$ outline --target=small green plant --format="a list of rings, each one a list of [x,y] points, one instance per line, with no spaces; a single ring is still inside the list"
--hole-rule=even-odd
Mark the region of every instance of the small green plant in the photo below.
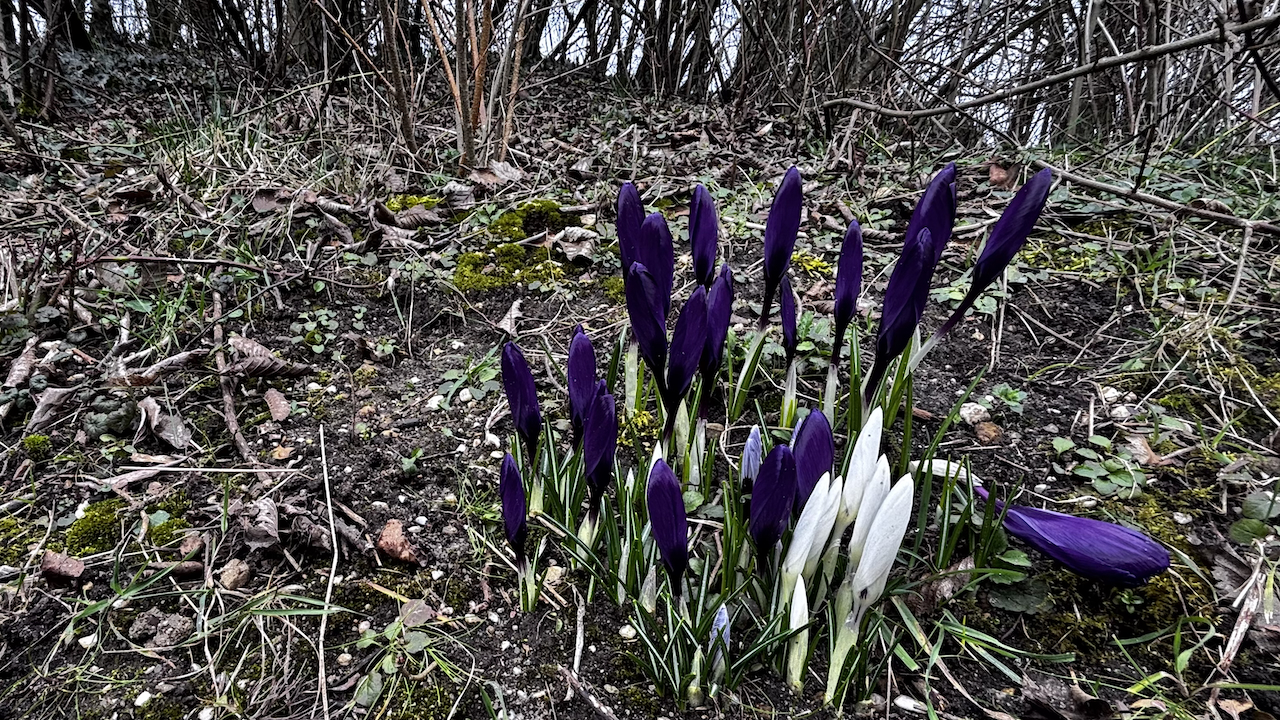
[[[305,311],[300,313],[298,321],[290,325],[290,331],[295,334],[291,339],[294,344],[306,344],[315,354],[323,353],[327,345],[336,339],[339,323],[334,313],[326,308],[312,311]]]
[[[999,383],[991,389],[991,397],[1001,402],[1010,410],[1020,415],[1024,410],[1024,402],[1028,396],[1025,391],[1017,389],[1005,383]],[[990,403],[984,402],[986,404],[990,407]]]
[[[1132,498],[1139,496],[1146,483],[1146,475],[1126,447],[1114,447],[1111,439],[1094,434],[1088,438],[1089,447],[1081,447],[1068,438],[1058,437],[1051,441],[1057,457],[1053,465],[1054,471],[1063,475],[1070,474],[1089,480],[1096,491],[1102,495]]]
[[[421,471],[417,464],[423,455],[423,450],[419,448],[414,450],[407,456],[401,458],[401,466],[402,474],[408,477],[417,477]]]
[[[27,457],[35,462],[44,459],[50,455],[52,451],[52,443],[50,439],[47,435],[37,434],[31,434],[23,438],[22,443],[23,450]]]
[[[449,642],[459,642],[430,624],[436,612],[420,600],[413,600],[389,592],[403,603],[399,616],[379,632],[371,628],[364,629],[354,644],[357,650],[374,652],[374,660],[368,665],[369,669],[356,685],[352,705],[370,709],[382,699],[393,697],[398,686],[419,683],[433,670],[437,670],[455,682],[463,684],[470,679],[443,651],[442,646]],[[450,716],[464,696],[464,688],[457,693],[453,708],[446,715]]]
[[[480,359],[468,359],[462,367],[449,369],[442,374],[443,382],[436,391],[444,398],[441,404],[441,408],[448,408],[453,396],[465,389],[472,399],[481,400],[489,393],[497,390],[501,386],[498,377],[500,369],[497,359],[498,347],[494,347]]]

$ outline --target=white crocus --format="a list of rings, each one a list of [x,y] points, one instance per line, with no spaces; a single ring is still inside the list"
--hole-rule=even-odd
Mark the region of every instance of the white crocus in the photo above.
[[[788,643],[788,651],[786,672],[788,685],[798,694],[803,690],[803,671],[808,652],[809,631],[807,627],[809,620],[809,609],[805,584],[802,578],[797,581],[791,603],[789,621],[789,628],[793,634]]]
[[[843,480],[841,502],[837,512],[830,541],[823,559],[823,576],[829,583],[833,576],[845,533],[858,515],[866,485],[874,475],[882,434],[882,410],[877,406],[869,416],[855,443]]]
[[[826,473],[818,481],[803,508],[797,523],[781,567],[782,574],[779,598],[785,608],[797,581],[804,569],[810,553],[811,546],[815,544],[826,545],[826,533],[830,533],[830,523],[823,527],[823,520],[832,501],[830,474]],[[840,499],[837,494],[834,499]]]
[[[812,584],[813,578],[824,551],[828,544],[828,539],[832,533],[834,526],[842,502],[843,478],[835,478],[829,485],[827,495],[822,504],[822,511],[817,520],[815,530],[809,546],[802,573],[806,583]]]
[[[893,487],[876,513],[861,561],[854,574],[852,583],[853,607],[846,619],[846,625],[856,631],[867,609],[880,599],[910,522],[915,481],[911,475],[904,475]]]
[[[865,489],[848,547],[848,573],[853,573],[859,566],[870,533],[879,508],[890,491],[889,470],[887,458],[882,455],[876,463],[875,470]]]

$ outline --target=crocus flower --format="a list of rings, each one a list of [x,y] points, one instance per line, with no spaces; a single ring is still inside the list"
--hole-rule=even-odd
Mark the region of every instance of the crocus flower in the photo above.
[[[526,451],[532,462],[542,428],[542,423],[534,380],[521,349],[513,342],[507,342],[504,347],[501,361],[502,379],[506,396],[510,407],[514,425],[525,446]]]
[[[764,263],[763,267],[765,288],[760,325],[763,329],[769,321],[774,296],[789,265],[798,233],[802,210],[802,182],[798,169],[792,166],[786,173],[777,191],[767,219],[764,234]]]
[[[597,369],[595,353],[589,338],[579,325],[576,329],[569,346],[567,366],[567,388],[575,442],[582,437],[583,423],[589,406],[595,394]]]
[[[971,287],[950,319],[935,334],[935,338],[945,335],[963,316],[975,302],[983,290],[996,280],[1025,243],[1046,203],[1052,183],[1052,173],[1047,167],[1032,177],[1017,193],[993,228],[982,251],[973,268]]]
[[[721,604],[717,610],[713,620],[710,636],[709,647],[711,658],[711,673],[712,681],[718,683],[723,677],[725,669],[727,652],[730,640],[730,620],[726,604]]]
[[[930,232],[934,263],[939,260],[951,236],[956,210],[956,168],[954,163],[948,163],[931,181],[924,194],[915,207],[906,232],[906,239],[909,241],[926,229]]]
[[[767,558],[788,527],[796,490],[796,464],[791,449],[784,445],[776,445],[765,458],[761,465],[759,473],[753,486],[749,512],[748,531],[756,546],[759,565],[763,567]]]
[[[740,478],[743,482],[745,494],[751,492],[751,487],[758,475],[761,467],[763,451],[761,433],[758,425],[754,425],[751,429],[748,439],[744,446],[741,458],[740,469]]]
[[[649,517],[654,541],[670,578],[673,594],[680,598],[683,575],[688,565],[687,538],[687,521],[681,487],[669,465],[663,459],[658,459],[651,469],[646,494]]]
[[[704,286],[710,288],[713,280],[718,239],[718,221],[714,202],[710,194],[701,183],[694,188],[689,214],[689,238],[693,261],[693,269],[696,280]]]
[[[526,549],[527,534],[526,497],[522,479],[514,459],[508,452],[502,461],[500,471],[500,492],[505,533],[508,541],[517,558],[517,568],[522,572],[527,562]]]
[[[665,368],[667,355],[666,314],[653,277],[642,263],[636,262],[629,269],[629,279],[624,288],[628,313],[640,354],[661,386],[665,384]]]
[[[1117,524],[1024,506],[1010,505],[1004,517],[1004,527],[1011,533],[1062,564],[1076,574],[1111,585],[1123,587],[1136,587],[1169,568],[1170,556],[1165,548],[1144,534]],[[986,488],[974,487],[975,491],[985,500],[989,497]],[[996,500],[997,513],[1002,510],[1004,504]]]
[[[614,395],[604,392],[600,392],[595,395],[586,418],[583,439],[583,471],[589,487],[589,517],[593,523],[598,518],[601,500],[613,477],[613,468],[617,445],[618,428]],[[605,381],[601,380],[599,385],[604,387]]]
[[[832,481],[828,472],[819,481],[798,519],[782,564],[782,581],[780,597],[788,598],[796,579],[802,577],[811,579],[834,525],[835,518],[840,502],[842,484],[839,478]]]
[[[645,265],[654,278],[655,285],[663,302],[663,313],[665,317],[670,311],[672,290],[674,279],[674,256],[672,236],[665,218],[659,211],[650,214],[644,219],[641,229],[638,261]]]
[[[909,344],[922,315],[935,265],[930,231],[926,228],[907,241],[888,282],[876,344],[876,352],[873,365],[864,390],[866,403],[870,403],[888,366]]]
[[[913,500],[914,480],[911,475],[905,475],[892,488],[876,511],[862,559],[854,573],[852,582],[853,608],[846,620],[846,626],[856,632],[867,609],[879,599],[885,588],[887,580],[910,521]]]
[[[618,213],[617,228],[619,251],[622,262],[623,274],[626,280],[631,263],[642,262],[639,252],[641,237],[641,229],[644,219],[644,210],[639,194],[634,184],[627,182],[622,187],[619,193],[617,208]]]
[[[890,473],[887,458],[882,454],[877,461],[874,472],[863,488],[862,498],[848,546],[847,554],[850,572],[854,571],[860,564],[872,533],[876,516],[882,504],[890,491]]]
[[[793,635],[788,641],[788,651],[786,667],[787,683],[797,695],[803,691],[804,666],[808,655],[809,633],[808,629],[809,617],[809,607],[805,582],[801,577],[796,583],[790,605],[789,628]]]
[[[823,413],[812,410],[805,416],[796,429],[791,443],[796,465],[797,492],[795,499],[795,509],[798,513],[805,505],[819,480],[831,471],[834,458],[834,439],[831,426]]]
[[[704,287],[699,286],[692,293],[681,312],[672,334],[672,340],[669,350],[665,402],[670,423],[674,423],[677,408],[681,400],[687,392],[698,370],[706,344],[707,308],[707,293]]]
[[[731,320],[734,293],[732,272],[727,263],[721,267],[718,277],[711,285],[707,298],[706,343],[702,356],[700,366],[704,382],[711,383],[721,366],[724,348]]]
[[[780,315],[783,339],[783,344],[786,354],[786,361],[789,366],[793,362],[797,345],[797,325],[795,296],[788,277],[784,274],[779,284],[780,300]]]
[[[832,361],[833,366],[838,362],[844,343],[844,338],[848,327],[856,313],[858,296],[861,290],[861,278],[863,266],[862,232],[859,224],[855,219],[850,225],[844,238],[838,263],[835,289],[834,310],[835,328]]]

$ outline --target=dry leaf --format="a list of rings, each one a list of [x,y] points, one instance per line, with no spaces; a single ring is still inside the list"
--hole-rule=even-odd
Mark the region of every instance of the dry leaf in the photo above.
[[[433,225],[441,223],[442,219],[436,212],[421,205],[416,205],[398,213],[393,212],[382,203],[375,203],[374,208],[374,214],[376,221],[384,225],[407,230],[413,230],[428,225]]]
[[[261,356],[274,357],[274,353],[270,349],[254,340],[238,335],[232,335],[228,341],[229,346],[240,355],[249,356]]]
[[[268,497],[261,497],[252,504],[258,510],[250,525],[247,518],[241,518],[246,532],[246,542],[251,548],[262,549],[274,546],[279,543],[279,519],[276,504]]]
[[[35,363],[35,353],[38,337],[34,336],[27,340],[22,353],[16,358],[11,366],[3,386],[7,388],[17,387],[27,380]]]
[[[49,387],[39,395],[36,406],[27,425],[27,432],[38,432],[54,421],[62,407],[77,390],[73,388],[59,388]]]
[[[400,619],[403,625],[407,627],[414,627],[426,624],[437,617],[437,612],[423,600],[419,599],[413,599],[402,605],[400,613]]]
[[[80,578],[85,569],[85,563],[80,559],[56,552],[46,550],[41,562],[40,569],[43,574],[72,580]]]
[[[404,532],[404,525],[399,519],[392,519],[387,522],[382,531],[377,542],[377,549],[390,557],[404,562],[417,563],[417,557],[415,552]]]
[[[296,378],[310,374],[314,371],[310,365],[295,363],[270,355],[249,355],[242,360],[225,368],[223,375],[265,378]]]
[[[154,397],[149,396],[137,403],[143,417],[143,422],[139,427],[138,435],[141,435],[143,425],[147,426],[156,436],[164,440],[176,449],[182,450],[193,443],[192,431],[185,425],[180,415],[163,411]]]
[[[279,422],[287,418],[291,411],[291,405],[282,392],[274,388],[267,390],[264,396],[267,405],[271,416],[274,421]]]
[[[280,461],[286,460],[294,454],[295,448],[292,447],[278,446],[271,451],[270,455],[272,459]]]
[[[592,230],[581,227],[570,226],[564,228],[561,232],[552,237],[554,243],[558,244],[568,260],[572,261],[583,257],[589,262],[594,260],[595,243],[598,238],[598,234]]]
[[[517,324],[518,320],[521,316],[521,300],[515,299],[502,320],[495,326],[512,338],[518,337],[517,328]]]
[[[347,245],[351,245],[355,242],[353,234],[349,227],[343,222],[336,217],[322,210],[321,211],[322,219],[326,227],[330,229],[338,238],[341,242]]]
[[[474,170],[467,178],[472,181],[490,187],[494,187],[511,182],[516,182],[524,178],[524,172],[507,162],[491,160],[486,168]]]
[[[1003,436],[1003,432],[1001,428],[993,422],[987,421],[977,423],[974,427],[979,442],[985,445],[993,445],[999,443]]]
[[[252,206],[255,211],[259,213],[269,213],[279,210],[281,206],[281,200],[288,197],[288,193],[280,189],[264,189],[257,190],[252,201]]]

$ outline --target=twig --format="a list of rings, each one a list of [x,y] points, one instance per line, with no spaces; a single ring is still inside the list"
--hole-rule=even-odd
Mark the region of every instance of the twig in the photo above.
[[[573,671],[563,666],[559,666],[558,670],[572,689],[590,705],[597,715],[606,720],[618,720],[617,716],[588,690]]]
[[[235,379],[225,374],[227,365],[223,345],[224,336],[222,322],[222,299],[220,291],[213,291],[213,303],[214,343],[216,347],[215,357],[223,399],[224,414],[228,429],[241,456],[246,462],[254,465],[258,464],[241,431],[236,414],[234,396]]]
[[[319,426],[319,438],[325,494],[332,549],[331,566],[327,584],[324,607],[328,610],[331,601],[338,559],[339,547],[336,530],[331,493],[325,441],[324,424]],[[317,646],[319,684],[322,703],[323,717],[329,718],[329,700],[327,690],[326,668],[324,646],[329,612],[324,612],[321,617]]]

